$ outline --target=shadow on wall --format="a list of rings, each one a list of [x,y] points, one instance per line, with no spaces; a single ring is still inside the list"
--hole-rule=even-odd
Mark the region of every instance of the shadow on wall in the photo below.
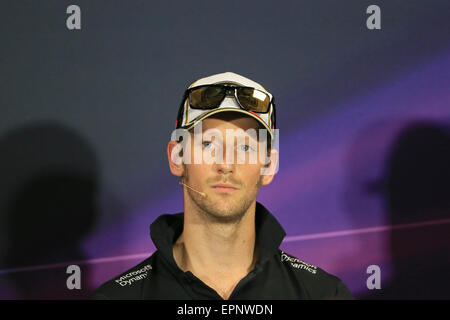
[[[59,125],[51,123],[41,123],[12,131],[0,138],[0,167],[2,179],[0,183],[1,233],[1,249],[3,253],[0,259],[1,270],[85,260],[80,244],[90,232],[98,215],[97,200],[99,173],[98,163],[94,153],[86,141],[70,130]],[[0,274],[1,281],[8,284],[7,292],[0,293],[3,298],[31,299],[69,299],[88,298],[92,290],[89,286],[89,266],[81,265],[81,290],[69,290],[66,285],[66,281],[69,276],[66,272],[67,266],[32,271],[10,272]]]
[[[381,196],[388,219],[387,223],[393,226],[435,221],[436,223],[410,228],[401,227],[390,230],[386,235],[392,268],[391,280],[381,283],[381,289],[368,291],[357,298],[365,299],[450,299],[450,282],[450,223],[438,223],[437,221],[450,218],[450,128],[433,123],[417,122],[409,125],[400,132],[389,152],[382,178],[368,184],[364,192]],[[357,216],[351,216],[357,226],[364,226],[372,218]],[[350,212],[368,212],[363,210],[350,210]],[[374,208],[373,204],[366,203],[367,207]],[[380,144],[373,147],[380,149]],[[355,205],[362,208],[362,203]]]

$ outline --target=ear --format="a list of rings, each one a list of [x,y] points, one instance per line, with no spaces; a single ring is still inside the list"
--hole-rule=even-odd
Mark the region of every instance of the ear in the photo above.
[[[278,150],[274,149],[271,149],[270,157],[269,158],[269,162],[261,168],[261,173],[262,177],[261,184],[263,186],[267,185],[271,183],[275,175],[278,170],[278,165],[279,155]]]
[[[183,163],[182,148],[181,144],[174,140],[170,140],[167,147],[167,152],[170,170],[173,175],[180,177],[183,175],[184,170]]]

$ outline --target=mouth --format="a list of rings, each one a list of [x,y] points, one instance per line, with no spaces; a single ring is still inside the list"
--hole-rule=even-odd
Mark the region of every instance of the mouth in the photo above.
[[[229,194],[237,190],[237,188],[229,184],[224,184],[220,183],[222,184],[216,184],[212,186],[212,189],[216,191],[217,193],[224,194]]]

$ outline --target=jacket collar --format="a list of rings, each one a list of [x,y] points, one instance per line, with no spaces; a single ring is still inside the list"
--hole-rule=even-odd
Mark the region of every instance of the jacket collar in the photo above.
[[[261,266],[264,262],[276,253],[282,241],[286,234],[285,231],[273,215],[260,203],[256,202],[255,224],[256,232],[256,244],[259,254],[258,256],[257,267]],[[179,213],[175,214],[164,214],[158,217],[150,226],[150,235],[156,247],[168,263],[177,269],[181,271],[176,264],[174,259],[172,250],[173,244],[178,238],[183,231],[184,213]]]

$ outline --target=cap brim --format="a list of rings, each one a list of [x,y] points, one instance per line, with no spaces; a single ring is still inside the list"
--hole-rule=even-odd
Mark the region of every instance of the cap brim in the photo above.
[[[216,114],[224,112],[237,112],[242,113],[251,117],[258,121],[261,124],[267,129],[271,137],[271,139],[273,139],[273,135],[272,131],[263,120],[256,115],[248,111],[242,109],[232,108],[217,108],[203,114],[192,122],[192,123],[188,125],[183,127],[184,128],[188,130],[192,128],[200,122],[209,117]]]

